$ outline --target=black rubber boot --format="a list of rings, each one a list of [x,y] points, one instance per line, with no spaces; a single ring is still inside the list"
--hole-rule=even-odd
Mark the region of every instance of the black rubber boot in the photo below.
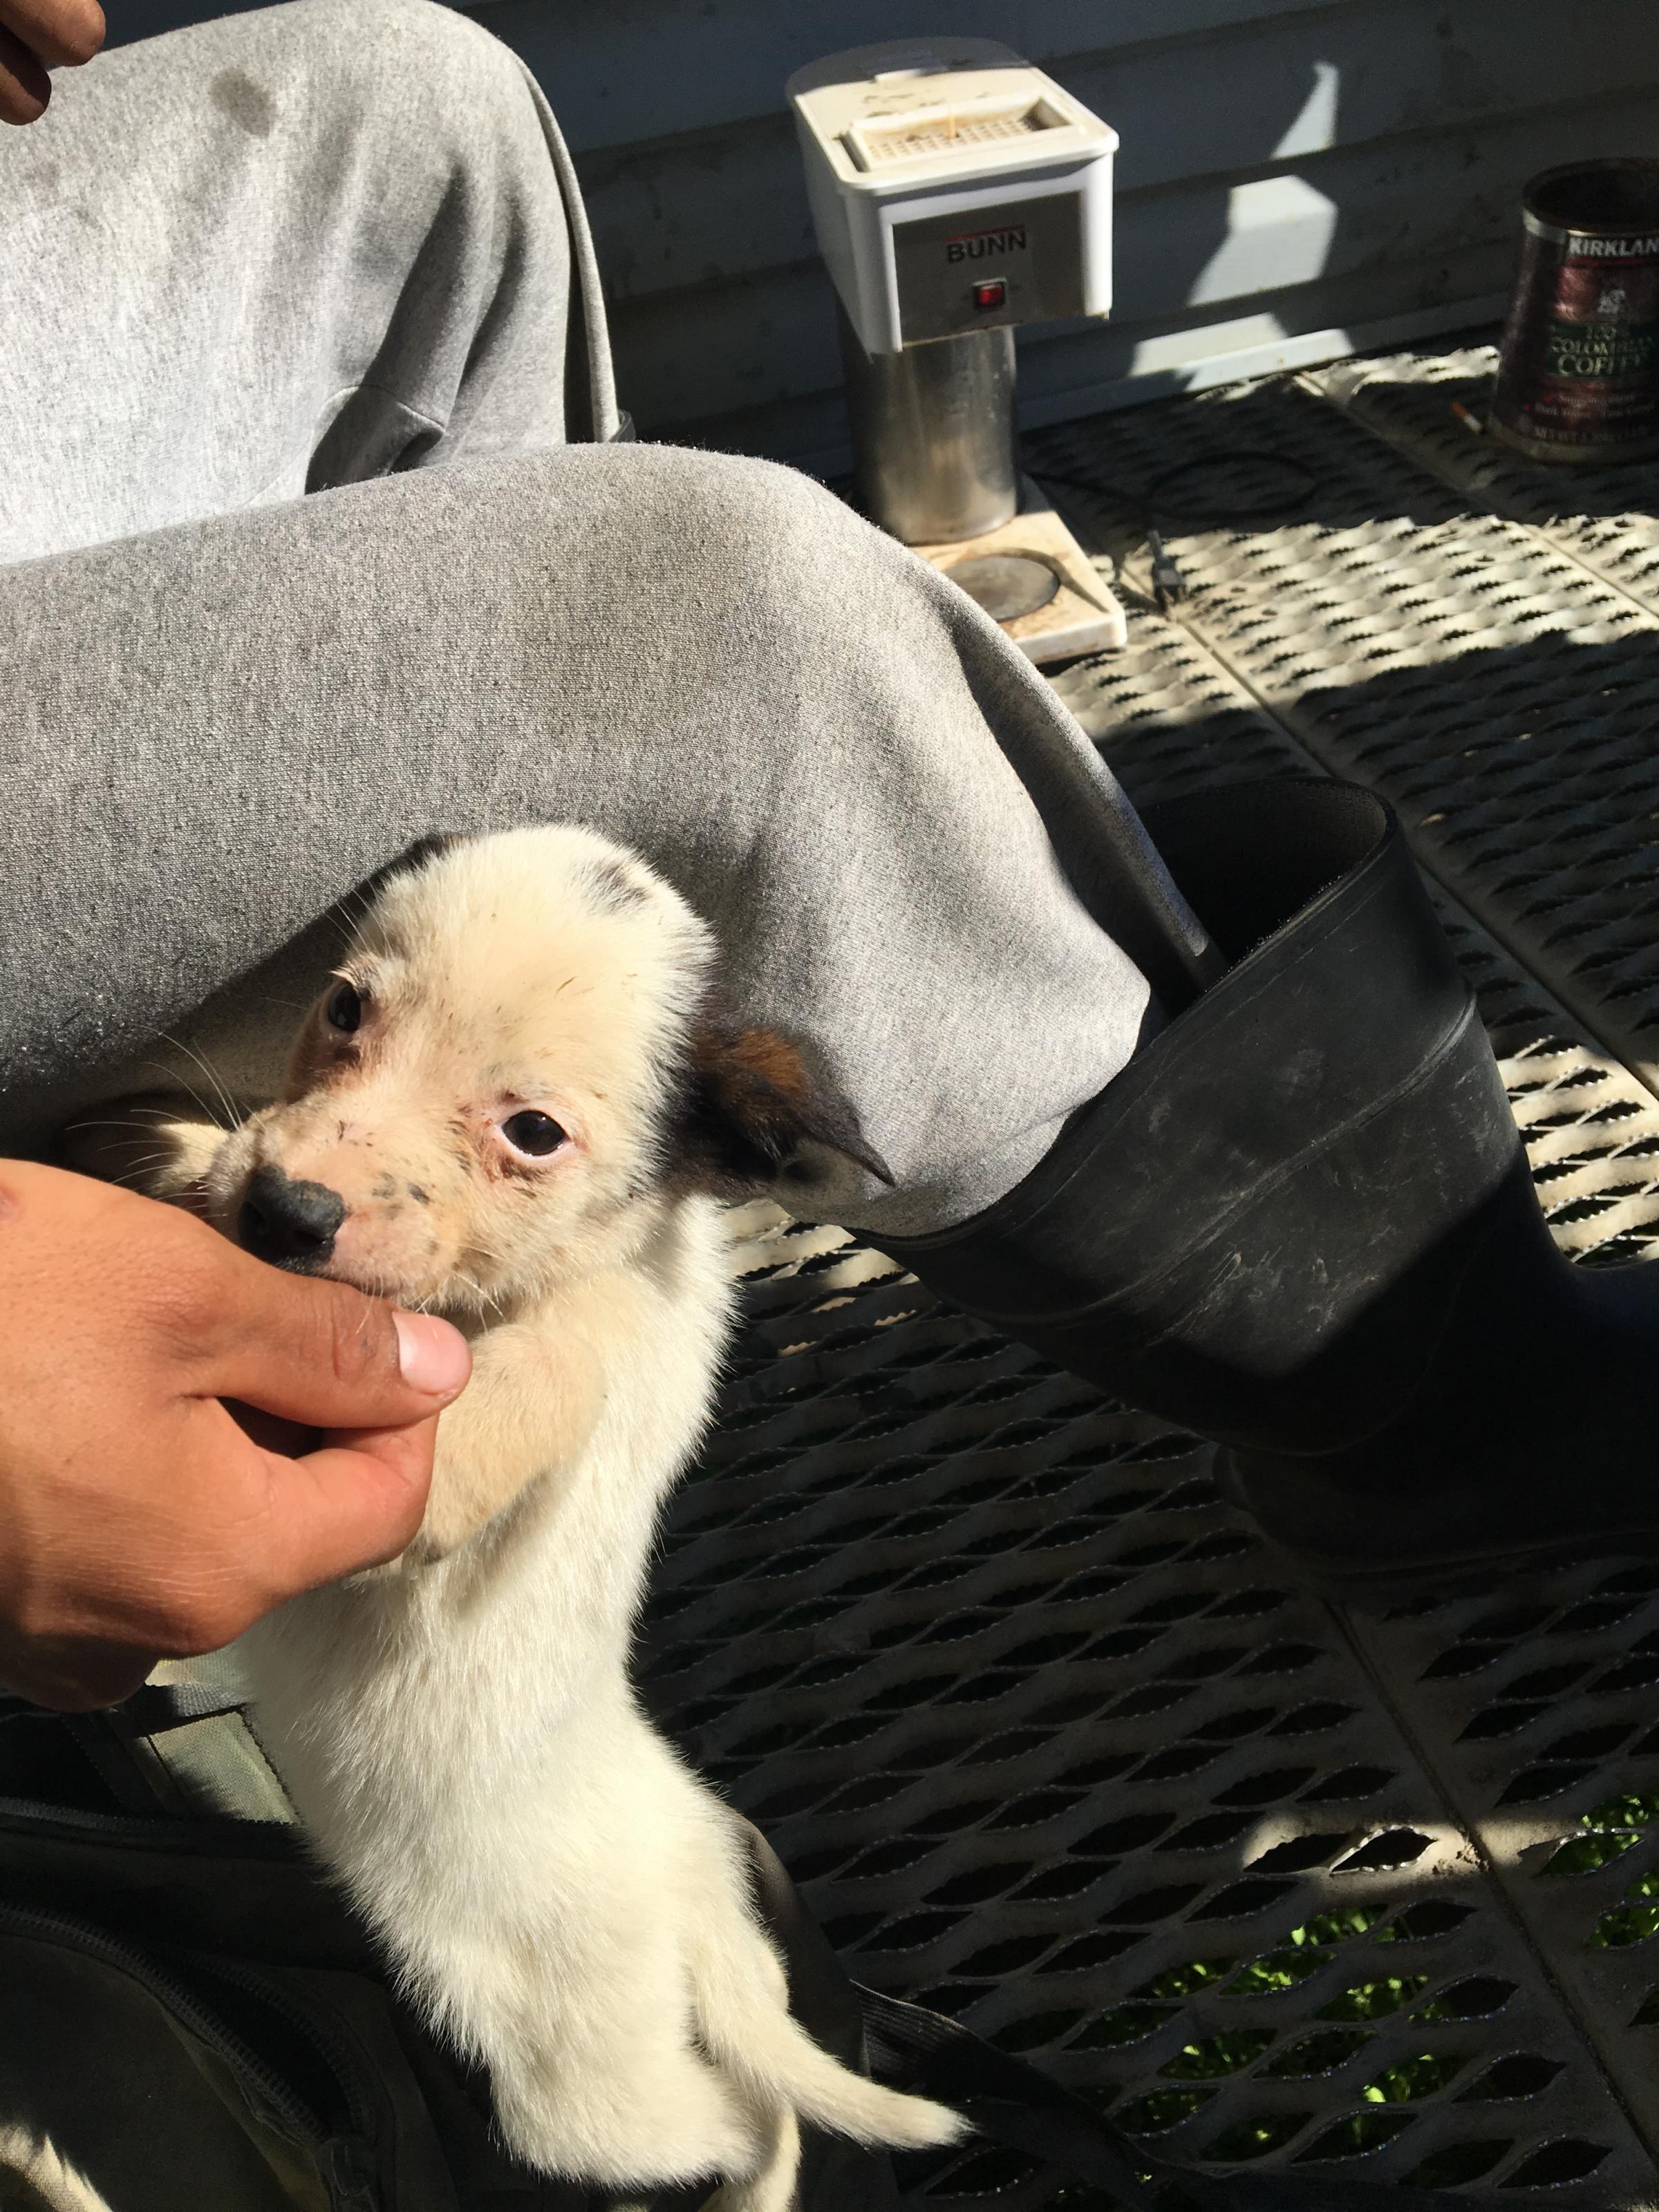
[[[1598,1270],[1566,1262],[1548,1234],[1485,1030],[1391,812],[1370,793],[1333,781],[1235,787],[1147,811],[1146,823],[1178,884],[1231,957],[1229,970],[1078,1115],[1035,1172],[993,1208],[952,1230],[882,1247],[938,1291],[1123,1400],[1217,1440],[1222,1484],[1315,1586],[1336,1597],[1388,1600],[1480,1583],[1497,1570],[1580,1553],[1659,1549],[1659,1267]]]

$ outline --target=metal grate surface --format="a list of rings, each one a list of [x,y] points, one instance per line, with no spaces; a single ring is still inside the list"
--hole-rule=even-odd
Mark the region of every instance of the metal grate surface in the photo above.
[[[1208,1482],[1206,1449],[988,1334],[836,1231],[778,1231],[751,1218],[750,1323],[714,1439],[672,1519],[643,1655],[647,1693],[692,1754],[770,1834],[857,1975],[961,2016],[1184,2156],[1491,2191],[1492,2201],[1647,2208],[1659,2187],[1659,1563],[1592,1562],[1422,1612],[1350,1616],[1299,1594]],[[1659,661],[1644,579],[1659,574],[1655,524],[1621,514],[1645,479],[1562,477],[1492,454],[1443,411],[1480,356],[1363,363],[1046,434],[1031,453],[1091,550],[1143,577],[1135,521],[1147,484],[1194,453],[1288,452],[1314,494],[1279,522],[1164,531],[1194,588],[1176,622],[1132,605],[1130,648],[1064,672],[1060,691],[1142,801],[1215,781],[1322,766],[1370,782],[1400,805],[1482,1004],[1557,1237],[1588,1265],[1646,1257],[1659,1233],[1659,1106],[1647,1081],[1659,1009],[1659,909],[1643,862],[1659,791],[1644,726]],[[912,2174],[933,2203],[1054,2202],[1055,2180],[1007,2153],[968,2150]],[[1271,463],[1218,462],[1210,501],[1259,505]]]
[[[708,1467],[681,1502],[653,1621],[647,1686],[696,1759],[771,1835],[857,1975],[954,2014],[1042,2063],[1132,2125],[1215,2159],[1360,2157],[1379,2172],[1542,2186],[1589,2173],[1643,2203],[1652,2172],[1467,1837],[1447,1814],[1332,1612],[1291,1589],[1208,1483],[1206,1450],[990,1338],[900,1279],[802,1311],[799,1279],[757,1291],[753,1328]],[[1007,2154],[974,2152],[933,2177],[944,2197],[1043,2203],[1053,2186]]]
[[[1258,501],[1274,480],[1271,459],[1229,461],[1231,453],[1288,457],[1309,478],[1279,474],[1295,513],[1275,527],[1167,530],[1193,591],[1185,623],[1245,689],[1325,769],[1371,784],[1396,805],[1424,864],[1616,1054],[1650,1078],[1659,1036],[1659,892],[1651,863],[1659,810],[1659,615],[1632,591],[1644,564],[1659,569],[1655,524],[1607,518],[1544,528],[1491,512],[1444,471],[1445,430],[1423,461],[1371,433],[1355,411],[1373,387],[1352,374],[1358,391],[1346,408],[1303,378],[1236,388],[1044,438],[1041,455],[1061,477],[1109,489],[1061,495],[1096,521],[1103,545],[1127,545],[1136,496],[1175,463],[1211,453],[1217,466],[1186,480],[1188,500]],[[1555,473],[1520,461],[1498,469],[1505,482],[1551,477],[1537,497],[1559,504]],[[1596,565],[1583,557],[1585,536],[1597,535]],[[1445,419],[1466,445],[1476,443],[1449,414]]]

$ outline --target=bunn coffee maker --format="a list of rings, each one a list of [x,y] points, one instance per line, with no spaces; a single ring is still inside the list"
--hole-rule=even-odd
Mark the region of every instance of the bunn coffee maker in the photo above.
[[[994,40],[939,37],[858,47],[797,70],[787,85],[802,147],[817,240],[836,287],[860,499],[871,517],[958,582],[1036,662],[1124,642],[1123,613],[1062,521],[1017,467],[1014,328],[1039,321],[1106,314],[1110,307],[1113,131],[1047,76]]]

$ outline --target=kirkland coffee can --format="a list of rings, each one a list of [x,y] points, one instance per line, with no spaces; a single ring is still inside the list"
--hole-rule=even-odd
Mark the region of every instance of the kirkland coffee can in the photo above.
[[[1659,160],[1601,159],[1553,168],[1532,179],[1522,193],[1525,245],[1504,334],[1488,428],[1499,440],[1538,460],[1608,462],[1659,454]]]

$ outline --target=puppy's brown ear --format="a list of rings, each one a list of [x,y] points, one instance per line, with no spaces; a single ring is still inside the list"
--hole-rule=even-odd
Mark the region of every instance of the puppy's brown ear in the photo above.
[[[671,1136],[672,1170],[678,1179],[729,1199],[750,1197],[806,1175],[803,1148],[813,1144],[841,1153],[890,1187],[895,1179],[884,1162],[863,1137],[855,1109],[838,1090],[812,1075],[799,1047],[769,1029],[744,1028],[714,1018],[695,1030],[681,1109]]]

